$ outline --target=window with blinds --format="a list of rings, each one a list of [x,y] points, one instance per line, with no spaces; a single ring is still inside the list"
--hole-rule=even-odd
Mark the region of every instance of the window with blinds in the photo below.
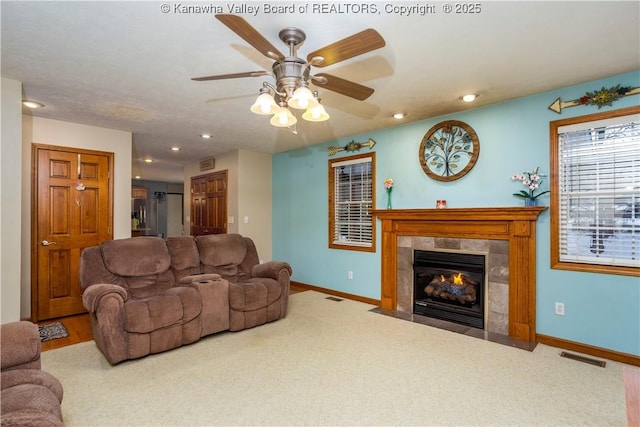
[[[333,248],[369,251],[375,251],[375,223],[372,214],[374,196],[375,152],[364,155],[358,155],[329,161],[329,209],[329,247]]]
[[[557,247],[555,262],[575,265],[607,266],[615,269],[601,272],[618,272],[615,268],[630,268],[627,273],[640,266],[640,112],[607,118],[605,114],[592,115],[590,121],[567,120],[565,124],[555,122],[556,145],[555,150],[556,179],[551,188],[557,192],[552,199],[552,216],[556,215],[557,230],[553,230],[557,235],[553,242]],[[589,271],[602,271],[597,268],[590,268]]]

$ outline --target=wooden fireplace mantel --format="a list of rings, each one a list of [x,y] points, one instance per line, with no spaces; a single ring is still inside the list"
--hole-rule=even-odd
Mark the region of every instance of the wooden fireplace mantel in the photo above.
[[[548,207],[527,207],[456,208],[436,209],[404,209],[374,210],[373,214],[381,221],[382,229],[381,280],[381,308],[394,311],[397,307],[396,295],[397,283],[397,236],[425,236],[443,238],[505,240],[509,241],[509,336],[522,341],[535,342],[536,330],[535,326],[536,268],[536,222],[539,215]]]

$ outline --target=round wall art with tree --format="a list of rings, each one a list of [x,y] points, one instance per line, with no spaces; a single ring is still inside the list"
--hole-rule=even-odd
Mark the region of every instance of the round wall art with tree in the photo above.
[[[473,167],[478,159],[480,148],[478,136],[470,126],[460,121],[450,120],[439,123],[431,128],[425,135],[420,145],[419,154],[420,163],[425,173],[433,179],[441,181],[454,181],[466,175]]]

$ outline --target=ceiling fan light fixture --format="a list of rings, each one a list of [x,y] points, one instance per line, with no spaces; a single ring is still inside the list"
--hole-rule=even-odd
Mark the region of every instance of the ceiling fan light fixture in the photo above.
[[[312,108],[307,109],[304,114],[303,112],[302,118],[308,121],[315,122],[327,121],[330,117],[322,105],[319,102],[318,105]]]
[[[275,113],[271,119],[270,118],[270,122],[273,126],[280,127],[289,127],[297,123],[296,117],[292,114],[288,108],[284,107],[280,107],[279,111]]]
[[[320,48],[307,55],[306,60],[298,56],[297,49],[306,39],[305,32],[296,27],[286,27],[279,32],[279,39],[289,47],[289,54],[285,55],[280,52],[261,34],[241,16],[228,13],[217,13],[215,17],[250,45],[266,57],[274,60],[271,73],[275,80],[275,84],[264,82],[260,94],[250,109],[254,113],[261,115],[273,114],[270,120],[271,124],[278,127],[292,127],[298,120],[292,115],[288,108],[304,110],[302,117],[310,121],[321,121],[328,120],[329,116],[321,105],[316,92],[312,93],[309,87],[309,79],[328,90],[362,101],[374,93],[374,89],[338,77],[325,74],[311,75],[311,66],[325,67],[372,51],[384,47],[386,43],[380,34],[374,29],[367,29]],[[191,78],[196,81],[217,80],[268,75],[267,71],[256,71]],[[298,131],[293,127],[292,132]]]
[[[301,84],[294,92],[292,97],[287,101],[289,107],[297,109],[308,109],[316,107],[318,105],[318,101],[315,99],[313,94],[306,84]]]
[[[261,93],[257,98],[255,102],[250,109],[253,113],[261,115],[266,115],[275,114],[279,108],[274,99],[272,95],[267,90],[266,92],[263,87],[260,91]]]

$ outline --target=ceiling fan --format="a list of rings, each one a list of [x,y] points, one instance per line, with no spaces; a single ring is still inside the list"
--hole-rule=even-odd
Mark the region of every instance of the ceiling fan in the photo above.
[[[267,115],[272,114],[271,124],[280,127],[292,126],[298,120],[289,111],[288,107],[307,110],[301,117],[310,121],[323,121],[329,119],[328,115],[320,103],[317,91],[311,92],[309,84],[324,88],[358,100],[365,100],[374,93],[373,89],[357,83],[324,73],[311,74],[311,67],[325,67],[383,47],[385,42],[381,35],[374,29],[367,29],[307,54],[306,60],[297,56],[297,48],[307,37],[300,28],[288,27],[279,31],[279,37],[289,48],[289,55],[285,56],[243,18],[233,14],[215,14],[216,18],[261,53],[274,61],[271,73],[263,70],[192,78],[195,81],[203,81],[265,76],[272,74],[275,79],[275,85],[264,82],[257,100],[251,108],[254,113]]]

